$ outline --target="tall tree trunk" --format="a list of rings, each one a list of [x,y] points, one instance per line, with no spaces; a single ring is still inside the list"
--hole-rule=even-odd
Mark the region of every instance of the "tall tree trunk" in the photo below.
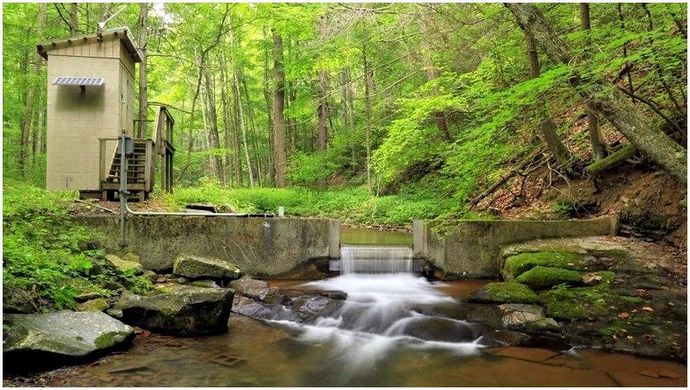
[[[247,83],[242,71],[240,69],[238,76],[240,79],[244,96],[247,103],[247,114],[252,134],[254,154],[254,158],[256,167],[256,177],[258,186],[263,186],[263,182],[265,178],[263,173],[262,160],[260,157],[258,144],[259,140],[255,118],[255,114],[251,100]]]
[[[147,108],[148,104],[147,95],[147,53],[148,31],[147,25],[148,5],[147,3],[140,3],[139,23],[140,33],[138,44],[140,45],[139,52],[142,59],[141,63],[139,65],[139,115],[138,138],[146,138],[147,122]]]
[[[69,14],[70,18],[70,36],[75,37],[78,33],[78,12],[77,3],[70,3],[70,10]]]
[[[284,94],[285,77],[283,68],[282,39],[280,35],[273,29],[273,55],[274,61],[273,74],[275,83],[273,105],[273,115],[274,125],[273,130],[276,179],[275,183],[277,187],[284,187],[286,184],[286,171],[287,165],[285,147],[285,133],[284,106],[285,92]]]
[[[232,185],[237,183],[237,166],[233,162],[233,155],[239,152],[233,147],[231,140],[231,129],[229,107],[230,104],[227,89],[228,82],[227,73],[227,63],[225,53],[221,53],[220,57],[221,65],[220,71],[221,81],[221,100],[223,120],[223,146],[226,151],[224,154],[225,166],[228,172],[228,183]],[[234,171],[234,184],[233,181],[233,175],[229,173]]]
[[[590,142],[593,155],[593,160],[598,160],[605,157],[608,154],[598,125],[598,117],[591,103],[587,103],[588,129]],[[589,3],[580,3],[579,6],[581,18],[581,23],[583,28],[587,34],[586,42],[589,47],[591,44],[590,31],[591,29]]]
[[[317,99],[318,104],[317,111],[318,120],[317,124],[318,132],[318,150],[326,150],[328,143],[328,111],[329,111],[327,99],[328,93],[328,73],[324,70],[320,70],[318,73],[319,82],[318,83],[318,91],[319,91]]]
[[[26,165],[28,158],[28,154],[30,147],[29,143],[32,132],[32,125],[34,114],[34,109],[35,98],[39,91],[39,86],[32,82],[29,85],[25,94],[24,107],[20,121],[20,146],[19,167],[22,175],[26,174]],[[46,26],[46,4],[40,2],[38,13],[38,34],[41,39]],[[43,59],[38,53],[33,53],[33,65],[31,72],[35,79],[38,79],[40,75],[40,70]],[[29,74],[28,67],[28,54],[23,59],[21,67],[22,69],[21,74]]]
[[[552,60],[573,66],[573,73],[570,80],[582,96],[593,103],[593,107],[632,143],[636,147],[651,160],[660,166],[679,182],[683,185],[687,185],[687,150],[676,143],[670,137],[654,126],[646,115],[638,111],[636,107],[628,101],[617,88],[605,88],[602,80],[589,80],[577,73],[577,62],[569,45],[557,35],[541,13],[534,5],[510,3],[505,5],[516,17],[522,27],[530,31]]]
[[[371,156],[371,144],[370,142],[372,125],[371,121],[372,111],[373,71],[368,61],[366,50],[366,44],[362,50],[365,81],[365,115],[366,127],[365,131],[366,161],[367,183],[368,192],[372,194]]]
[[[273,161],[274,151],[273,128],[273,114],[272,116],[273,104],[270,91],[269,72],[269,51],[267,44],[264,51],[263,64],[263,93],[266,106],[267,117],[268,147],[269,151],[268,160],[268,167],[269,181],[272,187],[275,185],[275,165]],[[264,42],[269,40],[265,26],[262,30]]]
[[[219,135],[217,124],[217,115],[214,89],[210,73],[206,67],[204,73],[207,108],[208,136],[209,148],[212,153],[211,159],[213,168],[219,181],[223,184],[226,184],[222,158],[218,153],[220,148]]]
[[[630,91],[630,96],[633,104],[636,102],[634,93],[634,89],[632,77],[632,73],[629,67],[632,65],[627,62],[628,52],[628,47],[626,41],[623,44],[623,55],[626,60],[625,67],[627,69],[627,73],[628,83]],[[625,31],[625,27],[624,16],[622,10],[622,4],[617,2],[617,10],[620,22],[620,26],[623,31]]]
[[[238,121],[240,128],[242,136],[242,141],[244,148],[244,153],[248,170],[250,188],[254,186],[254,175],[252,167],[248,148],[247,135],[246,128],[244,120],[244,115],[240,90],[240,81],[236,70],[234,73],[234,83],[235,87],[236,99],[238,111]]]
[[[542,138],[560,166],[567,172],[571,172],[572,161],[573,157],[570,152],[557,135],[556,131],[556,127],[549,115],[547,111],[546,104],[540,97],[537,103],[537,110],[545,117],[540,124],[540,129]],[[527,54],[530,67],[530,77],[533,79],[538,78],[540,74],[540,67],[536,45],[533,34],[528,30],[524,30],[527,49]]]
[[[297,121],[294,115],[291,115],[288,119],[288,127],[290,142],[290,147],[291,153],[295,153],[298,150],[297,145],[297,137],[298,139],[297,130]],[[294,103],[296,105],[297,93],[294,82],[288,82],[289,89],[288,96],[288,100],[290,107],[294,107]]]
[[[438,70],[435,66],[432,59],[431,54],[432,49],[429,43],[426,15],[420,14],[418,18],[418,24],[421,35],[422,60],[425,70],[427,81],[432,82],[438,77]],[[453,138],[449,130],[447,123],[446,114],[442,111],[435,111],[433,115],[436,125],[444,140],[449,143],[453,142]],[[439,93],[439,89],[437,85],[434,85],[431,91],[432,95],[437,96]]]

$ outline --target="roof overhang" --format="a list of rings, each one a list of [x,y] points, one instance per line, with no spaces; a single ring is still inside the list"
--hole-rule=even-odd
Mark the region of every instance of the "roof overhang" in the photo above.
[[[132,35],[131,31],[126,27],[122,27],[107,30],[103,32],[57,40],[42,42],[37,45],[37,51],[43,58],[47,59],[49,51],[55,49],[72,45],[76,45],[95,42],[96,41],[101,42],[107,39],[119,39],[124,45],[128,52],[132,57],[135,63],[141,62],[142,58],[138,50],[138,46]]]

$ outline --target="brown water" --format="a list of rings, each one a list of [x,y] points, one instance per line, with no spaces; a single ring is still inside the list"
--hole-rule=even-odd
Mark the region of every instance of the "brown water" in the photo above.
[[[478,349],[467,352],[444,348],[412,348],[395,344],[384,352],[372,350],[363,353],[369,345],[376,345],[376,338],[365,345],[343,345],[340,339],[315,340],[319,337],[305,340],[300,329],[279,323],[262,321],[234,314],[230,318],[230,331],[224,335],[189,338],[177,338],[146,333],[138,335],[131,349],[123,353],[105,357],[94,363],[53,377],[49,384],[53,386],[348,386],[649,386],[686,386],[686,366],[680,363],[647,359],[621,354],[584,350],[565,352],[534,348],[507,347]],[[435,290],[457,298],[466,296],[485,282],[463,282],[444,283]],[[358,352],[357,361],[348,358],[353,350]],[[295,282],[277,282],[283,287],[294,286]]]

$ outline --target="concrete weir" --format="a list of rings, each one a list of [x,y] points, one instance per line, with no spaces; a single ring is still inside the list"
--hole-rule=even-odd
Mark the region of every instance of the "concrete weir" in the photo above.
[[[499,261],[499,250],[504,245],[537,239],[578,237],[617,234],[618,219],[615,215],[585,220],[557,220],[549,221],[527,220],[457,220],[450,232],[442,236],[434,231],[434,223],[418,220],[413,222],[413,237],[414,255],[429,260],[446,271],[470,278],[497,278],[501,265]]]
[[[128,216],[125,232],[127,247],[121,250],[139,255],[143,268],[160,271],[171,269],[176,255],[183,254],[220,258],[233,263],[245,273],[254,275],[273,276],[286,272],[305,261],[321,258],[327,259],[331,255],[338,256],[340,243],[340,226],[337,220],[309,218],[241,218],[209,214],[188,216],[172,215]],[[112,252],[120,251],[119,240],[119,224],[117,216],[76,216],[75,222],[97,229],[105,233],[105,249]]]

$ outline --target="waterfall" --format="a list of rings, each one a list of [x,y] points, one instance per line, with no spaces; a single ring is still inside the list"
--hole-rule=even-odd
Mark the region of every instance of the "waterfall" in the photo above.
[[[360,273],[411,273],[413,265],[413,253],[412,249],[406,246],[382,246],[360,245],[341,246],[341,274]]]

